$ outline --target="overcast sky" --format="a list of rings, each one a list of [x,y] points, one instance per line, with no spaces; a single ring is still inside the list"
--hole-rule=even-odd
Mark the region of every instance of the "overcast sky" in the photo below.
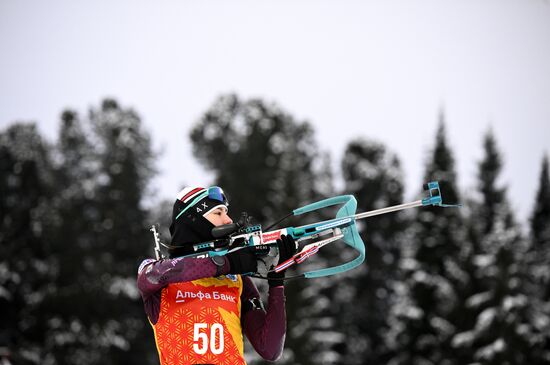
[[[162,174],[154,181],[160,195],[172,199],[183,183],[208,185],[212,178],[193,159],[188,136],[190,128],[221,93],[235,92],[243,99],[258,97],[277,104],[298,119],[313,123],[319,143],[331,152],[336,170],[347,142],[358,135],[382,141],[402,159],[407,185],[407,200],[413,200],[421,184],[425,159],[434,139],[439,114],[442,110],[447,122],[449,142],[455,153],[460,187],[466,195],[473,190],[483,135],[492,125],[505,161],[502,183],[509,185],[510,198],[522,221],[526,219],[533,204],[543,154],[550,151],[550,0],[540,0],[310,1],[293,0],[171,1],[71,1],[0,0],[0,130],[17,120],[36,121],[42,132],[52,140],[57,136],[60,112],[69,107],[84,115],[91,106],[97,107],[105,97],[114,97],[122,106],[136,109],[154,138],[155,148],[165,151],[157,166]]]

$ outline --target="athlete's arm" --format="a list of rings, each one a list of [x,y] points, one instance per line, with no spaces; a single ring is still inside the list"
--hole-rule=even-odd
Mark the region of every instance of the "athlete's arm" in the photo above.
[[[137,284],[142,296],[144,299],[171,283],[192,281],[203,278],[212,277],[228,273],[230,267],[226,259],[224,266],[218,266],[209,258],[179,257],[181,258],[165,259],[158,260],[148,259],[143,261],[138,270]]]
[[[195,258],[188,257],[184,258],[180,258],[156,260],[148,259],[143,261],[138,270],[137,285],[143,300],[146,313],[152,322],[156,323],[160,309],[160,299],[161,289],[171,283],[184,282],[225,274],[229,271],[229,265],[226,259],[224,266],[218,266],[209,258]]]
[[[261,304],[259,292],[250,278],[243,276],[243,291],[241,296],[242,304],[242,314],[241,321],[243,326],[244,332],[257,353],[265,359],[271,361],[275,361],[281,356],[284,346],[286,330],[286,318],[284,288],[283,286],[273,287],[269,289],[267,309],[265,310]]]

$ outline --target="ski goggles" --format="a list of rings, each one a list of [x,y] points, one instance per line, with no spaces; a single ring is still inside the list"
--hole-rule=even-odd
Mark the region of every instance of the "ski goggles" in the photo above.
[[[214,186],[207,188],[207,190],[208,198],[219,201],[225,204],[227,204],[227,199],[223,191],[220,187]]]
[[[190,208],[194,206],[204,199],[208,198],[212,200],[218,201],[224,205],[228,205],[227,199],[222,189],[216,186],[212,186],[202,192],[196,197],[176,216],[176,220],[185,212]]]

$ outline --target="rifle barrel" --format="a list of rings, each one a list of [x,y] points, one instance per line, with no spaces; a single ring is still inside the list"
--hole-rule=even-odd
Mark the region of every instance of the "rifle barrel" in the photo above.
[[[319,225],[331,222],[337,221],[348,218],[351,218],[356,220],[378,215],[384,214],[411,208],[422,206],[422,200],[416,200],[418,201],[411,202],[379,209],[365,212],[361,213],[351,216],[347,216],[335,218],[319,222],[296,227],[294,228],[298,229],[313,226]]]
[[[417,201],[388,207],[356,214],[354,217],[356,220],[365,218],[378,215],[385,214],[391,212],[398,211],[411,208],[422,206],[422,200],[417,200]]]

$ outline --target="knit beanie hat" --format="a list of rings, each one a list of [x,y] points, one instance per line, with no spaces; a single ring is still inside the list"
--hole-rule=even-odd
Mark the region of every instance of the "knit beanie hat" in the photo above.
[[[213,224],[204,217],[219,207],[228,207],[228,202],[222,189],[218,187],[203,188],[201,187],[186,187],[178,193],[175,202],[173,206],[172,221],[170,228],[171,238],[171,245],[176,247],[169,250],[170,257],[176,257],[193,253],[192,245],[197,243],[209,241],[215,239],[212,235]]]

